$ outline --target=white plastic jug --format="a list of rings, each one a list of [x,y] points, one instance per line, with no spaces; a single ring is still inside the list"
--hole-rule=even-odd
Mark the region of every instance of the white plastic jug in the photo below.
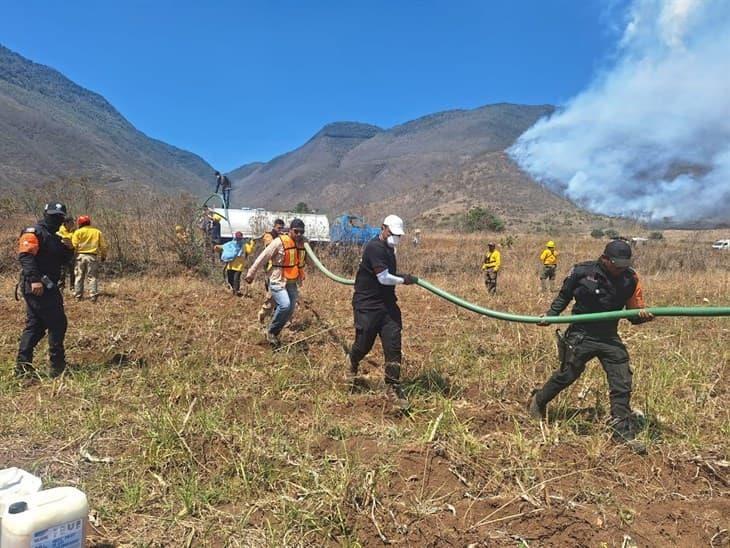
[[[0,470],[0,531],[1,527],[2,514],[5,512],[6,505],[6,501],[12,501],[39,491],[42,485],[41,479],[21,469],[14,467]]]
[[[85,544],[88,514],[88,502],[85,494],[74,487],[59,487],[35,493],[8,503],[2,517],[0,536],[0,548],[53,548],[60,546],[67,548],[82,548]]]
[[[0,470],[0,517],[4,511],[6,499],[11,499],[37,492],[41,489],[42,483],[41,479],[30,473],[18,468],[13,467]]]

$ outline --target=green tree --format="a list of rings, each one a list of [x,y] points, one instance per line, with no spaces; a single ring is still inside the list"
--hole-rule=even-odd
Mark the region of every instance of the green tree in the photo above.
[[[494,213],[487,209],[477,206],[468,210],[464,217],[463,223],[464,227],[467,232],[472,232],[488,230],[499,232],[503,231],[505,227],[504,221]]]
[[[293,211],[296,213],[310,213],[312,212],[306,203],[302,202],[298,202]]]
[[[590,232],[591,237],[598,239],[603,238],[604,236],[604,230],[599,228],[595,228]]]

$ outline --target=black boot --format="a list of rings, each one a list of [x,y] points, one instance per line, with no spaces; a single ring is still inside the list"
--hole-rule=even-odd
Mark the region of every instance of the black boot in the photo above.
[[[402,389],[400,382],[400,364],[393,362],[389,362],[385,364],[385,376],[386,390],[388,397],[391,401],[396,409],[405,412],[409,410],[410,406],[405,394]]]
[[[51,364],[49,372],[49,376],[52,378],[56,378],[62,375],[66,369],[66,363],[62,363],[60,364]]]
[[[36,373],[34,368],[31,363],[25,362],[17,362],[15,368],[15,374],[16,378],[21,379],[28,379],[36,377]]]
[[[614,442],[624,444],[635,453],[643,455],[647,453],[647,448],[645,444],[636,438],[636,426],[631,416],[623,418],[612,418],[610,425],[613,430],[612,439]]]
[[[528,412],[530,416],[537,420],[545,420],[547,412],[547,404],[540,403],[539,399],[540,391],[538,390],[533,390],[529,399],[526,405]]]

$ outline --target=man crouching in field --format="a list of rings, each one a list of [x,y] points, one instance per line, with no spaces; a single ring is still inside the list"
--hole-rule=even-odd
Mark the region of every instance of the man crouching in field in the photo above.
[[[587,362],[596,357],[600,360],[606,374],[610,391],[611,421],[614,441],[627,443],[634,451],[642,453],[646,451],[645,446],[636,439],[636,427],[632,417],[630,402],[632,386],[632,372],[629,366],[629,355],[617,331],[618,320],[571,324],[564,337],[560,337],[560,369],[556,371],[540,390],[534,391],[528,403],[528,411],[535,418],[542,419],[546,416],[547,404],[581,376]],[[636,325],[651,320],[655,317],[646,310],[641,287],[637,273],[631,267],[632,248],[624,241],[614,240],[607,245],[602,256],[596,261],[590,261],[577,264],[573,267],[545,316],[558,316],[574,298],[573,315],[620,310],[624,308],[641,309],[638,317],[629,320]],[[547,319],[538,325],[546,326],[550,324]]]

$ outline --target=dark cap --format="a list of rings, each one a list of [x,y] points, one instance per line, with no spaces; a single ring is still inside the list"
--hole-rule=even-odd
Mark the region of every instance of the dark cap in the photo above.
[[[620,268],[625,268],[631,266],[632,262],[632,250],[629,244],[622,240],[614,240],[606,245],[603,254],[611,263]]]
[[[305,227],[304,221],[298,218],[296,218],[291,221],[290,225],[290,229],[302,229],[302,231]]]
[[[60,202],[52,201],[45,204],[44,209],[44,213],[47,215],[62,215],[65,217],[67,214],[67,206]]]

